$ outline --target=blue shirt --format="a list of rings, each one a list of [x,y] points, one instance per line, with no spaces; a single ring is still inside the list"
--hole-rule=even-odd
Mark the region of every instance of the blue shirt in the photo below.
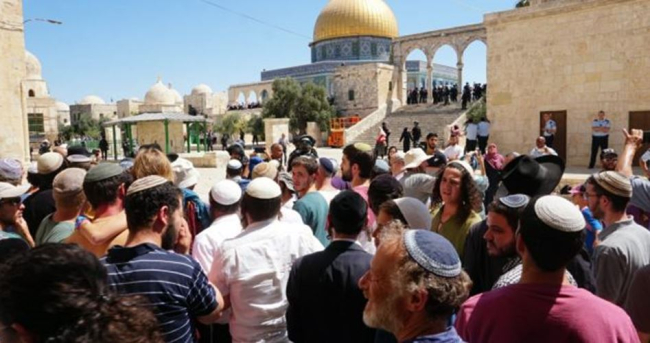
[[[611,122],[607,119],[600,120],[596,119],[592,122],[592,127],[606,127],[611,128]],[[604,137],[609,135],[609,133],[607,132],[592,132],[593,137]]]
[[[555,121],[551,119],[549,119],[546,123],[544,129],[544,133],[543,135],[547,137],[554,135],[554,134],[555,133],[550,130],[557,129],[557,125]]]
[[[600,221],[595,218],[588,207],[584,207],[581,211],[585,220],[587,225],[586,229],[586,233],[585,246],[590,255],[592,255],[594,250],[593,245],[596,238],[596,234],[602,230],[602,225]]]
[[[460,336],[457,333],[454,327],[447,327],[447,330],[441,333],[436,334],[432,335],[428,335],[415,338],[414,339],[405,341],[404,343],[434,343],[432,342],[439,343],[460,343],[464,342]]]
[[[210,314],[218,306],[214,289],[209,283],[199,264],[189,256],[168,252],[153,244],[146,243],[133,247],[124,247],[118,246],[109,250],[107,256],[101,259],[108,271],[108,281],[111,288],[118,293],[129,295],[141,295],[148,299],[159,322],[160,330],[166,342],[194,342],[192,319]]]

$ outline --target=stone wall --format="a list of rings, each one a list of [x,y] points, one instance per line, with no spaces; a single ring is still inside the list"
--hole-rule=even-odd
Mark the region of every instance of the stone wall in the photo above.
[[[342,66],[337,68],[334,76],[333,85],[336,108],[342,112],[344,116],[352,116],[356,115],[364,117],[375,111],[381,106],[386,104],[390,94],[390,90],[393,73],[393,66],[382,63],[366,63],[368,64]]]
[[[71,123],[74,124],[83,116],[90,115],[92,119],[99,121],[99,120],[103,118],[111,120],[118,118],[117,111],[118,109],[116,104],[76,104],[70,106],[70,115]]]
[[[44,130],[43,132],[35,133],[30,132],[30,144],[33,148],[37,149],[42,139],[46,138],[52,142],[58,138],[58,113],[55,102],[55,99],[48,97],[31,98],[27,97],[26,102],[27,118],[30,113],[41,114],[43,115],[43,126]]]
[[[590,151],[591,137],[591,122],[600,110],[604,110],[613,124],[609,147],[621,150],[623,141],[620,129],[628,127],[629,111],[650,110],[650,93],[647,89],[647,77],[650,73],[650,57],[647,50],[650,45],[650,2],[643,0],[567,0],[547,2],[542,5],[487,15],[485,19],[489,42],[487,70],[489,87],[488,98],[488,116],[492,123],[491,140],[497,143],[501,152],[518,151],[530,151],[539,132],[540,111],[567,111],[567,165],[587,166]]]
[[[264,120],[265,139],[266,147],[269,148],[273,143],[278,142],[281,137],[283,133],[289,138],[289,118],[269,118]]]
[[[146,144],[158,143],[165,150],[165,131],[164,124],[161,120],[154,122],[141,122],[137,123],[137,138],[139,146]],[[181,153],[185,152],[183,128],[183,123],[179,122],[169,122],[168,126],[169,134],[169,140],[170,152]]]
[[[27,121],[25,103],[26,90],[22,87],[22,81],[25,77],[25,44],[24,40],[22,0],[0,0],[0,62],[0,111],[0,119],[2,123],[0,127],[0,157],[7,157],[16,158],[24,162],[29,162]]]

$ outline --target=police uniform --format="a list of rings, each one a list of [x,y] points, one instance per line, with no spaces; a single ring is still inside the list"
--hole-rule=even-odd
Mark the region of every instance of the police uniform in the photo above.
[[[608,142],[609,132],[592,132],[592,141],[590,161],[589,164],[589,169],[594,168],[597,155],[598,155],[598,148],[602,151],[608,148]],[[595,118],[592,123],[592,128],[601,128],[605,127],[607,128],[611,128],[611,122],[607,119],[600,120]]]
[[[557,130],[557,126],[556,122],[552,119],[550,119],[546,121],[544,128],[543,135],[546,141],[547,146],[552,148],[553,146],[555,132],[551,130]]]

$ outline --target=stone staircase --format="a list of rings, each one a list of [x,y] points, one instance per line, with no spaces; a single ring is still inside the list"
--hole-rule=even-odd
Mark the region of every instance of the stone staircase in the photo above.
[[[413,121],[418,121],[423,135],[420,141],[423,141],[429,132],[437,133],[439,137],[446,137],[445,131],[447,126],[451,124],[461,116],[467,110],[462,110],[460,103],[452,103],[448,106],[428,104],[409,105],[403,106],[394,112],[387,115],[383,121],[387,123],[388,127],[391,131],[389,139],[389,145],[395,145],[401,150],[401,143],[398,141],[405,126],[410,131],[413,126]],[[353,142],[363,142],[374,146],[377,135],[381,126],[381,121],[363,132]]]

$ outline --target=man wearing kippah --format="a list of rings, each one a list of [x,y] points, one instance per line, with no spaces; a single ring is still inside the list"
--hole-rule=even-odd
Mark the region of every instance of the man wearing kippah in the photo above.
[[[424,230],[407,230],[400,222],[392,222],[381,232],[381,243],[372,261],[370,269],[359,281],[359,285],[368,301],[364,309],[363,320],[368,326],[385,330],[393,334],[398,342],[418,343],[431,342],[462,342],[455,329],[449,324],[452,316],[468,295],[471,281],[462,269],[458,254],[452,244],[439,234]]]
[[[607,171],[592,175],[587,181],[585,195],[588,201],[588,205],[594,216],[603,221],[604,228],[599,235],[600,242],[594,252],[594,274],[596,278],[596,294],[601,297],[620,306],[624,306],[632,279],[636,271],[646,265],[650,264],[650,232],[646,229],[635,223],[632,217],[626,214],[626,208],[633,194],[633,190],[629,178],[617,172]]]
[[[467,342],[638,342],[638,337],[630,319],[622,309],[583,290],[569,284],[566,271],[567,264],[583,248],[585,221],[579,209],[566,199],[556,196],[545,196],[531,200],[520,217],[516,240],[516,249],[522,259],[523,269],[521,279],[519,283],[474,296],[462,305],[455,325],[459,335]]]
[[[364,199],[355,192],[347,190],[342,192],[331,201],[328,216],[330,224],[328,230],[333,241],[325,250],[302,257],[293,264],[287,286],[287,297],[289,305],[286,315],[289,339],[295,343],[364,342],[373,343],[376,332],[363,324],[362,315],[366,300],[358,286],[359,279],[369,269],[372,256],[364,251],[357,240],[359,234],[365,227],[367,207]]]
[[[318,191],[326,200],[328,205],[334,197],[340,193],[340,190],[336,189],[332,184],[332,179],[336,174],[338,167],[337,163],[333,160],[325,157],[318,158],[318,163],[319,167],[316,176],[316,187]]]
[[[288,305],[286,294],[286,287],[292,265],[298,258],[324,249],[308,226],[278,222],[282,193],[278,184],[266,177],[260,177],[252,180],[244,193],[241,203],[244,231],[236,237],[225,241],[215,255],[209,277],[223,294],[226,309],[233,308],[229,324],[233,342],[288,342],[285,316]]]
[[[128,240],[125,245],[111,248],[106,257],[101,259],[108,272],[108,283],[116,293],[130,295],[141,295],[150,301],[147,306],[152,307],[159,323],[160,332],[166,342],[195,342],[193,321],[197,320],[204,324],[211,324],[220,317],[224,302],[219,292],[208,280],[200,265],[188,254],[192,240],[188,229],[183,229],[182,191],[165,178],[155,175],[139,178],[128,187],[125,199],[125,209],[129,230]]]

